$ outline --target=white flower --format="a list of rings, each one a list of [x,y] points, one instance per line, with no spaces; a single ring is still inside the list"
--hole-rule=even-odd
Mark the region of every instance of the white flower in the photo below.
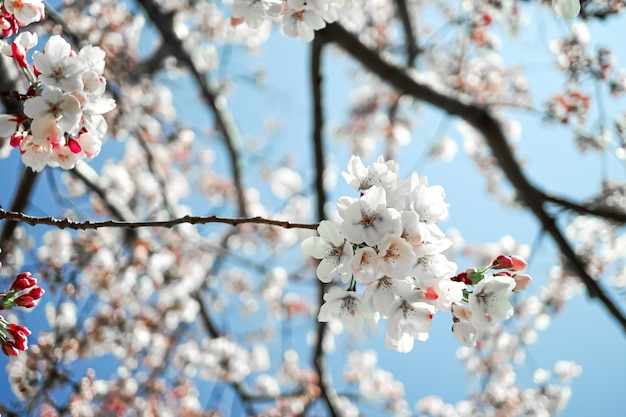
[[[340,9],[344,6],[344,0],[308,0],[308,4],[309,4],[315,8],[325,21],[331,23],[337,21],[339,17],[339,13]]]
[[[514,279],[508,276],[487,274],[474,288],[474,290],[469,296],[469,305],[472,313],[472,317],[481,324],[494,324],[494,320],[507,320],[513,315],[514,311],[513,307],[509,301],[509,297],[516,284]]]
[[[17,116],[10,114],[0,114],[0,138],[6,138],[10,137],[17,131],[18,127]]]
[[[476,344],[477,335],[477,331],[471,323],[465,322],[457,322],[453,324],[452,329],[454,335],[461,344],[468,347],[474,347]]]
[[[385,341],[385,345],[389,348],[405,353],[411,351],[414,345],[414,340],[425,341],[429,338],[429,332],[432,328],[432,318],[434,311],[434,307],[424,302],[409,303],[404,300],[397,302],[401,306],[393,306],[390,311],[393,311],[389,317]]]
[[[48,114],[33,120],[31,124],[31,131],[34,141],[42,144],[49,143],[53,148],[65,145],[66,143],[64,134],[57,124],[56,120]]]
[[[453,304],[462,302],[463,296],[463,290],[466,289],[466,285],[461,282],[452,281],[449,277],[441,277],[436,278],[432,286],[428,286],[429,292],[426,294],[431,298],[429,298],[437,307],[439,309],[449,312]]]
[[[286,35],[290,37],[299,37],[304,42],[309,42],[313,40],[314,36],[314,31],[324,28],[326,24],[319,14],[314,10],[306,7],[298,10],[290,9],[283,17],[283,30]]]
[[[352,271],[356,280],[360,282],[367,283],[374,281],[381,277],[382,273],[380,272],[378,256],[376,250],[370,247],[364,247],[356,250],[352,259],[351,264]]]
[[[79,101],[73,96],[60,90],[53,88],[47,88],[42,92],[41,96],[30,98],[24,102],[24,111],[26,115],[35,120],[39,118],[48,116],[54,119],[61,129],[66,132],[71,132],[76,130],[82,115]]]
[[[67,146],[59,146],[53,148],[52,159],[48,163],[48,165],[53,166],[58,166],[64,169],[68,170],[74,168],[80,157],[75,153]]]
[[[52,156],[53,151],[52,146],[48,141],[44,142],[36,141],[33,135],[28,135],[20,142],[20,151],[22,155],[22,160],[25,165],[28,166],[36,172],[41,171],[46,166],[48,161]]]
[[[386,275],[392,278],[403,279],[410,275],[413,268],[417,260],[414,252],[412,246],[400,237],[388,234],[377,244],[380,269]]]
[[[82,73],[88,69],[85,58],[74,55],[68,42],[58,35],[54,35],[49,39],[44,48],[44,53],[37,51],[33,54],[33,61],[41,81],[48,86],[58,87],[68,92],[79,91],[83,89],[82,77]]]
[[[424,232],[423,227],[423,223],[419,222],[419,217],[416,212],[411,210],[412,211],[405,211],[401,212],[402,233],[401,237],[411,244],[412,246],[417,247],[423,244],[423,236]]]
[[[449,205],[444,202],[445,194],[443,187],[438,185],[434,186],[427,186],[427,179],[423,176],[419,183],[411,193],[411,203],[412,207],[417,213],[421,222],[430,223],[434,223],[447,218]]]
[[[399,180],[398,172],[399,170],[397,163],[394,161],[385,161],[381,156],[378,161],[373,163],[366,168],[358,156],[352,155],[348,164],[348,173],[342,171],[342,175],[348,184],[360,191],[364,191],[375,185],[383,187],[387,192],[395,187]]]
[[[353,254],[352,245],[344,239],[341,235],[337,226],[329,221],[325,220],[320,223],[317,230],[320,236],[313,236],[304,240],[301,245],[302,251],[304,255],[313,257],[321,260],[317,268],[317,276],[319,280],[326,283],[330,282],[335,274],[339,274],[344,282],[347,282],[351,274],[350,264]]]
[[[370,246],[374,246],[380,242],[386,234],[392,234],[400,236],[401,232],[401,226],[400,215],[397,210],[387,208],[386,203],[386,194],[384,189],[378,186],[374,186],[365,191],[361,199],[354,199],[346,197],[341,198],[338,205],[338,210],[340,215],[344,220],[341,226],[341,232],[350,242],[358,244],[364,242]]]
[[[76,140],[80,147],[81,152],[82,151],[86,158],[92,158],[98,155],[101,149],[102,141],[98,138],[88,133],[81,133]]]
[[[231,12],[233,18],[238,19],[243,18],[246,23],[252,28],[255,29],[259,28],[267,16],[277,17],[282,9],[282,5],[280,2],[263,0],[234,0]]]
[[[91,45],[86,45],[78,52],[78,56],[84,59],[84,63],[87,65],[88,69],[93,71],[100,75],[104,74],[106,52],[99,47]]]
[[[9,13],[13,14],[20,24],[24,26],[34,22],[39,21],[43,18],[45,11],[45,6],[41,0],[4,0],[3,4],[5,8]]]
[[[83,100],[82,103],[81,108],[83,116],[83,124],[88,131],[101,139],[106,133],[108,126],[105,119],[102,115],[112,110],[117,106],[113,99],[101,97],[95,99]],[[82,94],[74,94],[80,98],[84,98]]]
[[[361,300],[360,295],[352,291],[343,291],[336,287],[332,287],[328,293],[324,294],[323,298],[325,302],[321,307],[318,316],[319,322],[327,322],[334,318],[339,319],[346,330],[352,333],[357,333],[361,330],[364,323],[364,317],[367,310]]]
[[[390,309],[396,298],[396,294],[398,290],[398,285],[405,285],[403,284],[398,284],[403,281],[392,279],[388,277],[382,277],[369,285],[366,289],[363,296],[365,301],[371,308],[373,312],[380,313],[381,316],[387,316]]]
[[[552,5],[556,13],[558,13],[562,17],[566,19],[570,20],[578,16],[581,10],[580,0],[553,0]]]
[[[422,256],[418,261],[413,270],[414,277],[422,284],[421,286],[425,287],[433,285],[435,279],[439,277],[451,277],[455,275],[457,267],[455,263],[450,261],[442,254],[437,254],[433,255]]]
[[[25,60],[25,52],[38,44],[38,38],[37,34],[28,31],[24,31],[17,36],[13,41],[12,44],[5,42],[0,43],[0,53],[9,57],[15,58],[22,67],[28,66]]]
[[[397,293],[399,296],[392,304],[388,310],[389,316],[385,342],[386,346],[395,350],[405,353],[411,351],[414,345],[414,339],[422,341],[427,340],[429,336],[428,332],[432,329],[432,317],[436,310],[434,306],[420,300],[419,292],[414,290],[408,282],[404,281],[399,281],[397,285]]]

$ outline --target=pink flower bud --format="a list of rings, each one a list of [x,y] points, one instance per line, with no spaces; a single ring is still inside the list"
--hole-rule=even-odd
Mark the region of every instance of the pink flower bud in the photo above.
[[[526,274],[518,274],[512,277],[515,281],[515,285],[516,284],[513,290],[515,292],[519,292],[525,290],[529,284],[532,280],[530,276]]]
[[[516,255],[512,255],[510,258],[512,262],[512,270],[515,271],[520,271],[524,270],[527,266],[527,262],[521,257]]]

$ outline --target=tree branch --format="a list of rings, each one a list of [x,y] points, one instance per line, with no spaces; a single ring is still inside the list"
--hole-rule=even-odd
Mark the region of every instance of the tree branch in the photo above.
[[[134,229],[144,227],[156,227],[169,228],[181,224],[194,224],[221,223],[236,226],[243,224],[260,224],[281,227],[287,229],[297,228],[315,230],[319,224],[303,223],[294,223],[286,221],[275,220],[258,217],[230,218],[214,216],[189,216],[189,215],[168,220],[156,221],[123,221],[117,220],[95,221],[75,221],[67,218],[41,217],[30,216],[20,212],[8,211],[0,208],[0,219],[5,219],[14,222],[26,223],[32,226],[39,225],[45,225],[52,226],[62,229],[85,230],[103,228],[119,228]]]
[[[546,195],[529,182],[515,159],[500,125],[487,108],[476,104],[451,92],[440,92],[429,86],[418,82],[409,76],[404,70],[386,62],[376,53],[360,42],[358,38],[337,23],[332,23],[319,32],[338,45],[369,70],[403,93],[430,104],[450,114],[462,118],[482,134],[494,157],[509,181],[516,189],[519,199],[535,216],[551,237],[561,252],[569,262],[571,267],[584,284],[590,297],[599,299],[626,333],[626,318],[595,280],[586,271],[584,264],[574,251],[555,222],[554,218],[545,211],[544,204],[548,201]]]
[[[311,55],[310,68],[313,108],[313,124],[312,141],[314,153],[315,191],[317,198],[316,214],[319,222],[326,217],[324,211],[326,200],[323,177],[325,167],[323,147],[323,126],[324,128],[321,82],[322,84],[321,58],[324,42],[321,37],[316,37],[311,46]],[[314,368],[319,378],[319,385],[322,397],[328,408],[330,417],[336,417],[341,415],[336,404],[337,395],[332,385],[326,363],[323,342],[327,328],[327,323],[318,321],[316,331],[317,338],[313,355]],[[321,306],[324,302],[323,297],[327,290],[329,285],[318,280],[318,305]]]
[[[419,53],[419,50],[415,36],[408,6],[406,0],[396,0],[397,11],[403,26],[405,41],[406,57],[407,67],[413,67],[416,59]]]
[[[546,194],[544,199],[548,202],[556,204],[564,208],[580,214],[589,215],[603,218],[607,220],[619,223],[626,224],[626,213],[620,212],[614,210],[599,208],[594,208],[579,204],[560,197]]]

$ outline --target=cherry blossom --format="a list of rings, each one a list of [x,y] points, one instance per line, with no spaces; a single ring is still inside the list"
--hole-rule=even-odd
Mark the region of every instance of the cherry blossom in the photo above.
[[[334,287],[329,292],[324,295],[324,304],[320,307],[320,311],[318,315],[318,320],[322,322],[327,322],[334,318],[340,320],[346,330],[352,333],[359,333],[362,329],[367,312],[367,308],[363,303],[359,294],[352,291],[343,291],[338,288]]]
[[[40,0],[4,0],[3,5],[7,12],[13,14],[21,26],[24,26],[40,20],[44,17],[45,9],[43,2]]]
[[[317,267],[317,276],[323,282],[330,282],[337,273],[341,277],[342,281],[347,282],[351,273],[350,265],[353,254],[353,249],[351,244],[347,242],[340,233],[336,225],[329,221],[321,221],[318,229],[319,237],[315,236],[310,237],[303,241],[301,246],[303,254],[322,260]]]
[[[495,324],[495,320],[508,320],[513,314],[513,307],[509,301],[509,297],[516,285],[515,280],[509,276],[487,274],[475,287],[469,298],[469,305],[472,312],[472,317],[482,324],[490,325]]]
[[[401,230],[400,213],[396,210],[392,208],[388,208],[386,204],[386,194],[383,188],[376,186],[365,191],[362,197],[359,199],[345,197],[340,199],[338,209],[343,221],[341,228],[342,234],[352,243],[361,243],[365,242],[368,245],[375,245],[379,243],[386,234],[391,234],[400,235]]]

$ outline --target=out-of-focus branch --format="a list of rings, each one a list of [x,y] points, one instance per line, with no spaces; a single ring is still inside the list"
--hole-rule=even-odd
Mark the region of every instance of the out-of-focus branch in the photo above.
[[[324,125],[322,101],[322,82],[321,59],[324,41],[321,37],[316,37],[311,46],[311,55],[310,68],[313,108],[313,123],[312,140],[314,155],[314,165],[315,179],[314,186],[317,200],[316,211],[318,221],[324,220],[325,216],[324,210],[326,202],[326,196],[323,179],[325,166],[323,147],[323,129]],[[330,378],[326,363],[323,342],[327,329],[327,322],[317,322],[316,334],[317,338],[313,354],[313,361],[315,370],[318,375],[321,395],[328,408],[330,417],[341,416],[336,404],[337,395]],[[328,285],[318,280],[318,306],[324,303],[323,297],[327,290]]]
[[[412,68],[419,53],[419,50],[412,21],[406,0],[396,0],[397,11],[403,26],[405,42],[406,58],[407,66]]]
[[[582,280],[590,297],[599,299],[612,316],[626,332],[626,318],[596,281],[588,273],[583,262],[576,254],[551,215],[544,209],[544,204],[548,201],[545,194],[529,182],[513,155],[499,122],[494,118],[488,108],[476,104],[451,92],[441,92],[428,85],[419,83],[400,68],[386,62],[379,55],[360,42],[357,37],[335,22],[319,32],[338,45],[369,70],[403,93],[430,104],[450,114],[462,118],[482,134],[494,157],[509,181],[517,191],[518,198],[537,218],[546,232],[550,235],[576,275]]]
[[[595,208],[573,202],[563,198],[546,194],[545,197],[546,201],[552,203],[556,204],[568,210],[570,210],[580,214],[595,216],[611,221],[619,223],[626,224],[626,213],[614,210],[601,208]]]
[[[287,221],[273,220],[260,217],[228,218],[216,216],[189,216],[189,215],[168,220],[156,221],[127,221],[117,220],[95,221],[76,221],[66,218],[59,219],[50,216],[44,217],[29,216],[20,212],[11,211],[7,211],[0,208],[0,219],[5,219],[15,222],[19,222],[28,224],[32,226],[39,225],[44,225],[53,226],[62,229],[85,230],[103,228],[117,228],[134,229],[144,227],[158,227],[169,228],[181,224],[194,224],[221,223],[236,226],[243,224],[260,224],[280,227],[288,229],[296,228],[313,230],[318,227],[318,223],[294,223]]]
[[[35,185],[38,175],[29,168],[23,167],[18,185],[10,207],[11,211],[23,212],[29,204],[30,197]],[[19,75],[12,60],[4,55],[0,55],[0,91],[14,92],[19,90]],[[0,261],[11,251],[10,242],[17,225],[16,221],[7,221],[4,225],[0,234],[0,247],[4,252],[0,254]],[[2,95],[0,99],[4,108],[4,112],[10,114],[23,115],[23,109],[22,104],[19,100],[15,100],[11,95]]]
[[[144,9],[149,18],[160,32],[163,43],[169,45],[168,50],[180,61],[186,65],[200,89],[201,96],[213,113],[217,129],[223,137],[229,156],[233,179],[237,194],[238,215],[246,218],[247,214],[245,201],[243,179],[240,165],[238,145],[240,136],[235,122],[227,106],[227,101],[218,91],[217,87],[208,81],[208,76],[200,71],[185,47],[182,40],[174,30],[174,15],[161,10],[157,2],[150,0],[137,0]]]

